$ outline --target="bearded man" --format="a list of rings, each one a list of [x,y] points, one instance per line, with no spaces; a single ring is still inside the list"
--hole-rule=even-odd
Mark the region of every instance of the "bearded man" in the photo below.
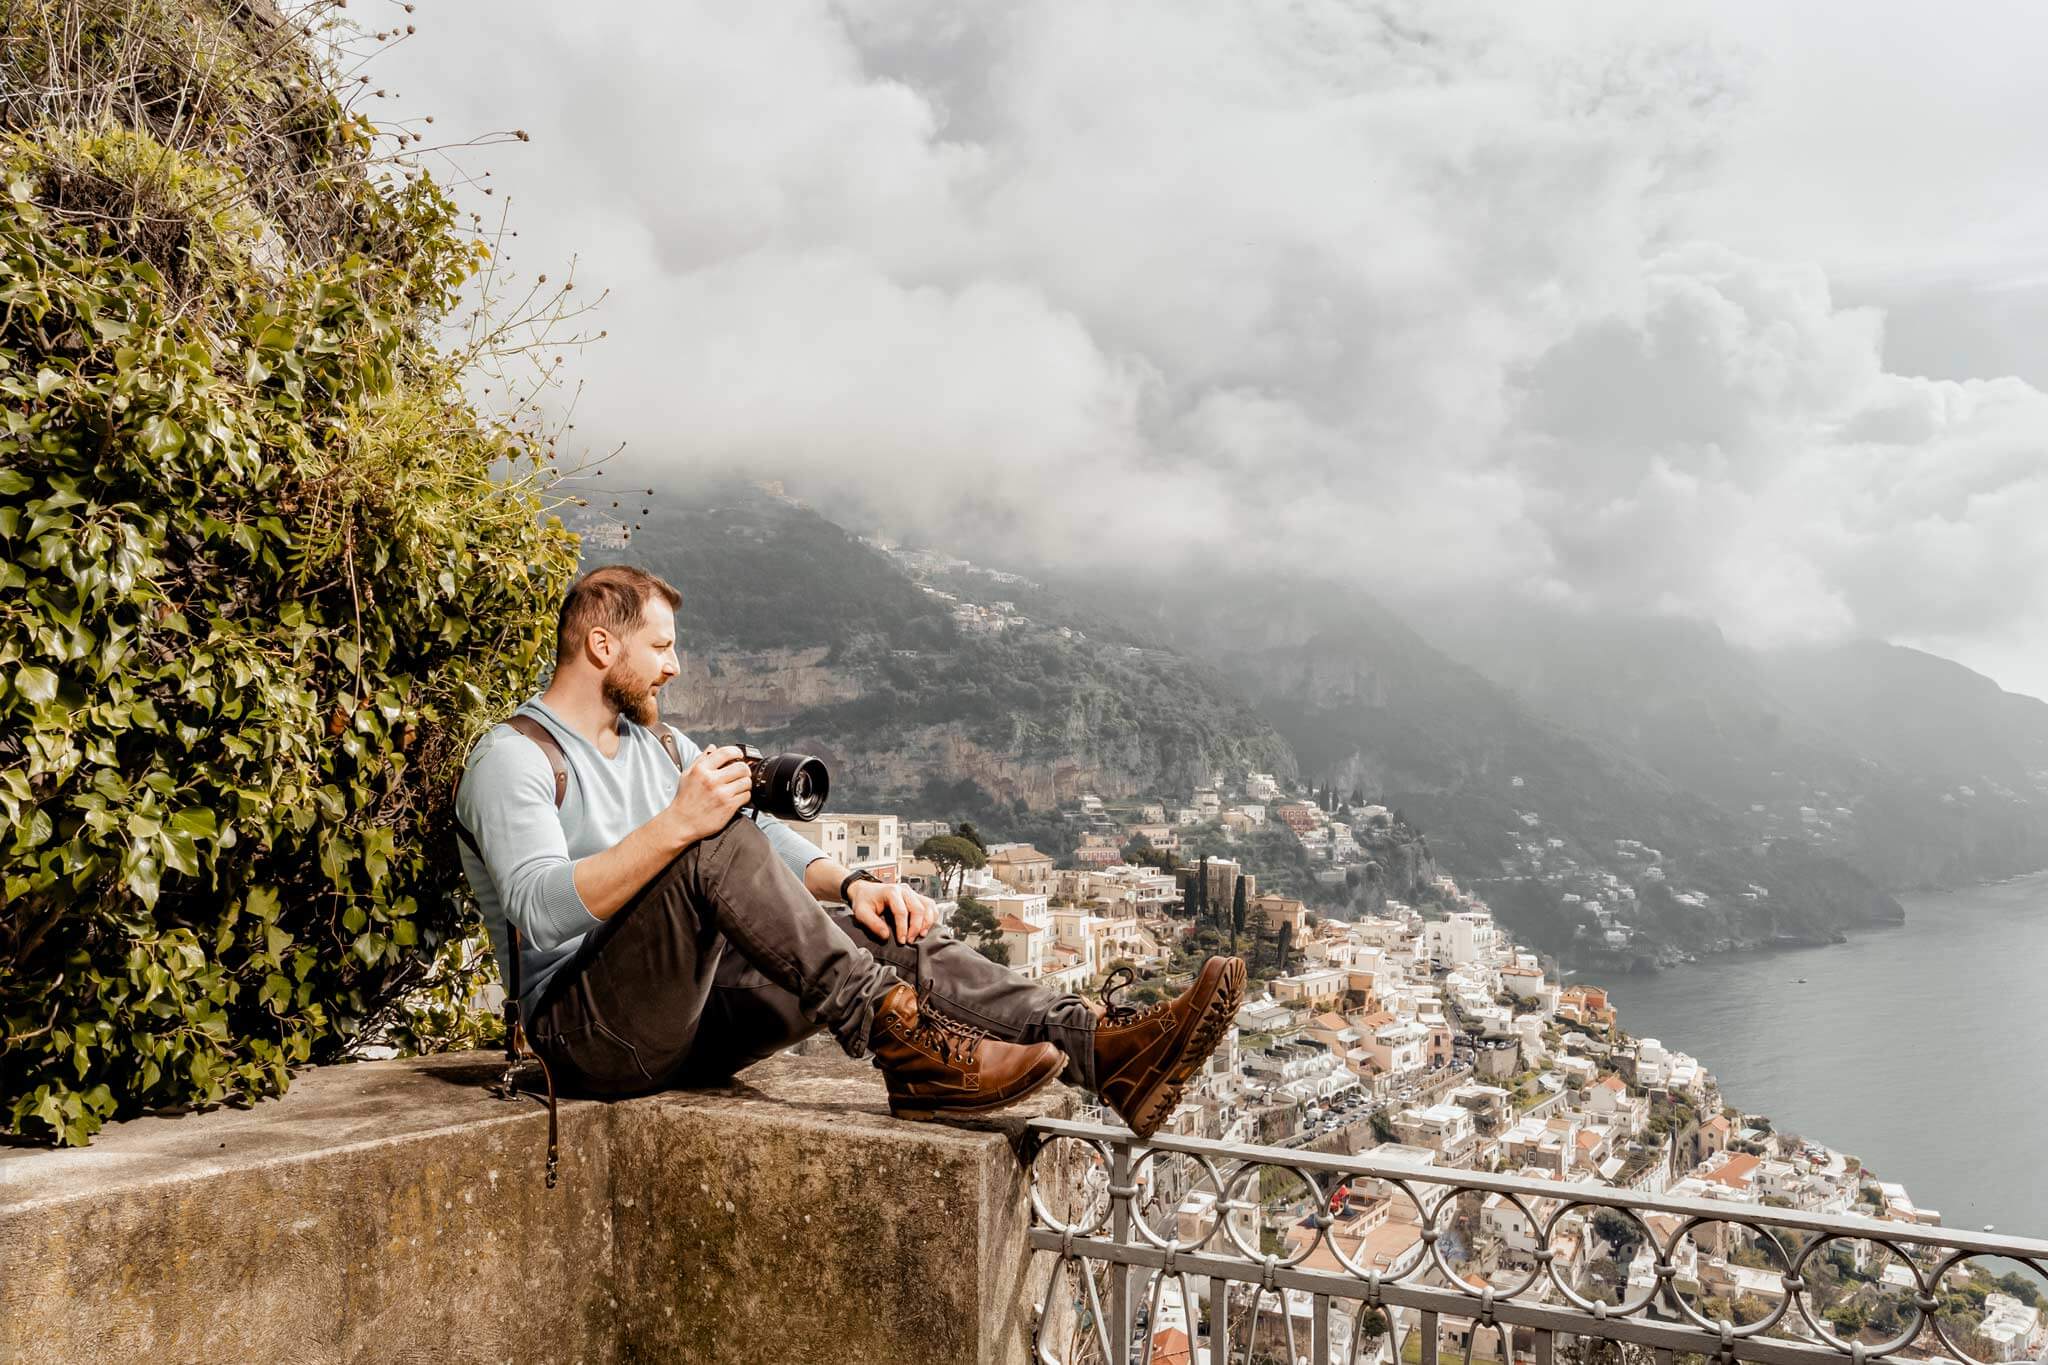
[[[533,1045],[568,1090],[600,1098],[716,1083],[824,1027],[850,1057],[871,1053],[883,1072],[892,1114],[911,1121],[985,1113],[1024,1098],[1057,1077],[1095,1091],[1134,1132],[1149,1137],[1177,1106],[1183,1088],[1224,1035],[1241,999],[1245,974],[1241,959],[1212,957],[1186,992],[1143,1010],[1095,1007],[1075,994],[1057,994],[986,958],[936,925],[934,903],[910,888],[842,867],[785,824],[747,808],[752,775],[736,747],[702,749],[659,719],[659,692],[679,672],[674,615],[681,593],[657,577],[630,566],[603,566],[580,577],[560,605],[555,673],[545,691],[481,739],[469,757],[455,805],[467,837],[461,858]]]

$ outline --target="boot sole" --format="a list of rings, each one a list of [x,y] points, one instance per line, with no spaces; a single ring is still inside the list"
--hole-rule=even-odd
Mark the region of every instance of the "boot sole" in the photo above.
[[[1013,1095],[975,1105],[951,1105],[928,1107],[901,1107],[892,1099],[890,1103],[891,1116],[904,1121],[923,1122],[952,1118],[974,1118],[1006,1108],[1032,1096],[1056,1079],[1064,1068],[1064,1058],[1060,1064],[1052,1067],[1040,1078]]]
[[[1220,973],[1220,981],[1190,1032],[1187,1041],[1154,1088],[1133,1105],[1131,1130],[1142,1138],[1149,1138],[1174,1111],[1189,1080],[1217,1047],[1241,1003],[1247,973],[1241,959],[1230,959]]]

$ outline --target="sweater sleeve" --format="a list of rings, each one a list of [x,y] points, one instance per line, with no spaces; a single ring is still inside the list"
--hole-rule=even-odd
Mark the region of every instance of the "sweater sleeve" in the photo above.
[[[754,820],[762,830],[771,848],[801,881],[809,864],[826,856],[821,849],[775,817],[757,812]]]
[[[755,812],[753,819],[766,837],[771,848],[801,882],[809,863],[826,857],[821,849],[772,816]],[[685,769],[695,762],[703,750],[694,741],[673,726],[668,726],[676,738]]]
[[[574,887],[572,862],[554,799],[554,775],[540,747],[511,729],[500,728],[486,737],[465,775],[458,796],[457,816],[470,832],[495,887],[505,916],[535,950],[547,952],[603,923],[586,909]]]

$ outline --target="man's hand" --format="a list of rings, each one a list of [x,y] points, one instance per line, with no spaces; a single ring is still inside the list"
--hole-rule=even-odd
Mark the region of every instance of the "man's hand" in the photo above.
[[[857,881],[847,891],[849,907],[855,919],[877,937],[887,939],[893,936],[900,943],[913,944],[934,926],[936,919],[935,902],[902,883]]]
[[[751,772],[736,746],[722,746],[704,751],[683,774],[667,812],[685,846],[723,831],[747,800],[751,791]]]

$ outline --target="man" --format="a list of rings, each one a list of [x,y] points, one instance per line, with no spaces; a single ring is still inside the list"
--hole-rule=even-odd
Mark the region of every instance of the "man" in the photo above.
[[[1116,1006],[1100,1012],[1076,995],[1054,995],[935,928],[933,903],[909,888],[847,870],[772,816],[739,817],[750,795],[750,772],[735,748],[702,750],[659,720],[658,692],[677,673],[674,587],[636,568],[606,565],[579,578],[560,607],[555,675],[541,696],[518,709],[559,746],[567,775],[558,810],[554,763],[539,743],[505,723],[475,746],[458,791],[457,816],[474,843],[461,854],[501,963],[517,961],[521,1017],[534,1046],[569,1088],[600,1097],[716,1082],[824,1027],[852,1057],[871,1052],[884,1072],[891,1112],[907,1120],[982,1113],[1021,1099],[1058,1076],[1095,1091],[1135,1132],[1149,1137],[1177,1105],[1183,1088],[1225,1033],[1241,999],[1245,970],[1239,958],[1211,958],[1187,992],[1141,1011]]]

